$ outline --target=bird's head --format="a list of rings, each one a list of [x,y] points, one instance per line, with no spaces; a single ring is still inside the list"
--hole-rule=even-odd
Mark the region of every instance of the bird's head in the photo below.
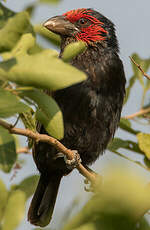
[[[115,47],[117,52],[118,50],[118,46],[116,37],[115,33],[114,24],[108,19],[98,12],[90,8],[86,9],[87,8],[83,8],[79,9],[73,10],[67,12],[62,15],[53,17],[49,19],[44,23],[44,27],[53,32],[58,34],[63,38],[68,37],[72,37],[74,41],[81,41],[86,42],[87,45],[91,45],[99,42],[100,43],[104,43],[105,45]]]

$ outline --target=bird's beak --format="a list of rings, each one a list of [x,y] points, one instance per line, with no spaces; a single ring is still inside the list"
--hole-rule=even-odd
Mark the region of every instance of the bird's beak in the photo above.
[[[53,17],[49,19],[45,22],[44,22],[43,26],[49,30],[53,32],[63,36],[63,35],[70,36],[75,33],[79,32],[79,29],[73,24],[68,20],[67,20],[65,16],[57,16]]]

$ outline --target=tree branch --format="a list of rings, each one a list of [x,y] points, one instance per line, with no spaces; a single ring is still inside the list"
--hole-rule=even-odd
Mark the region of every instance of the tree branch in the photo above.
[[[19,154],[23,153],[27,154],[31,154],[31,153],[28,147],[25,147],[17,149],[16,153]]]
[[[27,136],[25,137],[31,138],[37,142],[39,142],[39,141],[47,143],[55,147],[57,150],[65,155],[66,155],[67,159],[72,160],[74,156],[73,152],[69,149],[68,149],[61,143],[56,139],[50,136],[44,134],[40,134],[36,132],[36,133],[28,129],[25,129],[17,128],[10,124],[2,120],[0,120],[0,126],[4,127],[5,128],[11,133],[13,134]],[[92,173],[87,170],[80,162],[76,167],[80,173],[90,181],[91,181],[92,184],[95,184],[96,182],[96,176]]]
[[[150,80],[150,76],[146,73],[144,71],[141,66],[137,63],[135,61],[131,56],[130,58],[131,60],[137,67],[148,80]]]
[[[140,116],[146,114],[150,112],[150,107],[149,107],[145,109],[142,109],[139,111],[130,115],[123,117],[126,119],[132,119],[138,116]]]

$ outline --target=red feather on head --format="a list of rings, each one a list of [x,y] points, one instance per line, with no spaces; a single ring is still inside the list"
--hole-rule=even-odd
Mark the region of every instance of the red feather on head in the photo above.
[[[103,23],[99,20],[93,16],[91,15],[92,11],[92,9],[88,9],[82,8],[81,9],[73,10],[66,12],[66,13],[62,15],[67,17],[65,18],[71,22],[71,23],[75,23],[79,21],[81,18],[89,20],[92,24],[86,27],[82,27],[80,28],[81,32],[77,33],[75,37],[76,37],[77,40],[80,40],[87,43],[94,42],[101,40],[105,40],[107,38],[101,33],[107,33],[107,31],[102,27]]]

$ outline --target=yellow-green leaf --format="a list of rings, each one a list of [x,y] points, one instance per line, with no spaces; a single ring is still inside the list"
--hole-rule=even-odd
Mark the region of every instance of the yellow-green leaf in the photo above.
[[[1,30],[2,26],[3,28],[6,23],[8,19],[9,18],[13,17],[15,14],[13,11],[7,8],[1,3],[0,4],[0,28]]]
[[[52,136],[58,139],[62,139],[64,134],[63,118],[62,113],[58,105],[52,97],[39,90],[31,90],[33,91],[28,91],[23,93],[22,95],[26,96],[33,100],[37,103],[39,108],[37,111],[36,116],[39,121],[43,124],[47,132]]]
[[[3,220],[2,229],[5,230],[15,230],[16,228],[20,223],[23,219],[25,211],[25,201],[26,201],[25,197],[25,193],[19,190],[15,190],[17,191],[14,191],[10,194],[7,205],[5,211]]]
[[[1,220],[3,217],[6,204],[8,196],[8,192],[5,185],[1,179],[0,181],[0,223],[1,221]]]
[[[140,58],[138,54],[134,53],[132,56],[132,57],[136,63],[140,65],[144,72],[148,72],[147,71],[150,66],[150,59],[144,59]],[[145,87],[143,74],[137,67],[133,62],[132,65],[132,66],[134,74],[138,79],[144,90],[144,86]]]
[[[39,34],[47,40],[54,44],[54,45],[59,46],[60,46],[61,41],[60,36],[46,29],[44,26],[40,25],[35,25],[34,27],[34,31]]]
[[[0,117],[2,118],[6,118],[12,116],[17,113],[20,113],[25,112],[30,110],[30,107],[29,107],[25,104],[20,101],[19,101],[18,97],[13,94],[10,92],[1,88],[0,89]]]
[[[39,177],[38,175],[35,175],[28,177],[24,179],[24,180],[20,182],[20,184],[15,187],[16,190],[16,188],[24,192],[26,196],[26,200],[27,199],[34,193],[38,182]]]
[[[65,47],[64,51],[62,55],[62,59],[66,62],[68,62],[73,58],[84,51],[87,47],[85,43],[81,41],[77,42],[72,43]]]
[[[139,142],[139,147],[145,154],[148,159],[150,159],[150,134],[143,133],[139,133],[138,135],[137,133],[138,144]]]
[[[16,44],[19,40],[22,35],[22,34],[30,32],[33,33],[33,30],[29,20],[29,16],[27,12],[21,12],[12,17],[8,18],[8,20],[6,24],[1,28],[0,33],[0,52],[10,51]]]
[[[126,89],[126,93],[124,101],[124,104],[126,104],[129,98],[131,91],[131,90],[134,85],[136,81],[137,80],[136,75],[133,75],[129,80],[129,81],[128,85]]]
[[[45,3],[56,4],[60,2],[60,0],[38,0],[42,3]]]
[[[131,122],[129,120],[122,118],[121,117],[119,127],[125,131],[135,135],[138,133],[139,133],[139,131],[132,128],[131,126]]]
[[[140,177],[134,169],[133,173],[129,168],[124,168],[121,164],[121,168],[117,168],[117,164],[112,168],[108,167],[107,171],[105,172],[105,176],[103,185],[97,187],[97,189],[92,197],[86,204],[78,214],[64,226],[63,230],[73,230],[88,229],[93,230],[95,227],[95,230],[120,230],[129,230],[138,229],[134,227],[143,215],[150,207],[149,195],[150,191],[145,188],[145,183],[144,178]]]
[[[80,226],[80,227],[72,229],[75,230],[98,230],[98,226],[95,226],[94,223],[89,223],[85,224]],[[100,227],[100,229],[101,229],[101,228]]]
[[[53,91],[67,87],[80,82],[86,79],[86,74],[80,71],[76,68],[64,62],[58,58],[58,54],[56,51],[52,50],[45,50],[40,52],[33,55],[26,55],[22,56],[20,55],[15,58],[9,59],[8,61],[2,62],[0,64],[0,75],[7,80],[9,80],[18,84],[26,86],[32,86],[40,88],[45,88],[49,89]]]
[[[57,116],[61,115],[59,113],[55,115],[53,119],[51,120],[50,121],[47,117],[42,111],[38,110],[37,109],[36,115],[37,119],[43,124],[46,130],[49,134],[57,139],[59,139],[59,140],[63,138],[64,134],[64,130],[62,129],[61,128],[62,127],[60,122],[57,121],[59,121],[57,117]],[[59,129],[60,128],[60,131]]]
[[[10,134],[7,130],[0,126],[0,168],[5,172],[10,172],[11,169],[17,158],[16,151],[15,141],[13,135]]]
[[[20,56],[27,55],[27,54],[31,48],[35,47],[36,46],[35,41],[35,39],[31,33],[25,33],[27,34],[23,34],[20,38],[20,39],[16,45],[17,46],[14,46],[12,50],[8,52],[4,52],[2,55],[3,60],[11,59],[11,58]]]

